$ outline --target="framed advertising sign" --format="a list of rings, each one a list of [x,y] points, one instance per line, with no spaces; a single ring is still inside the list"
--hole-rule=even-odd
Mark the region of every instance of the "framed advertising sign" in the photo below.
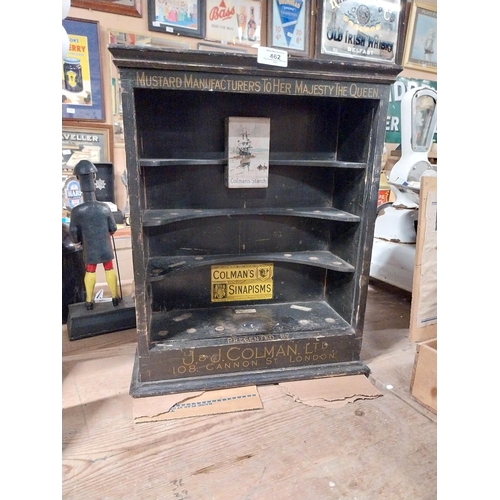
[[[412,4],[405,47],[404,61],[403,63],[405,67],[413,69],[437,73],[437,12],[435,7],[423,4],[414,1]]]
[[[268,18],[269,22],[268,31],[268,46],[285,50],[291,54],[308,57],[312,56],[310,52],[311,24],[311,0],[296,0],[292,2],[289,0],[271,0],[268,5]]]
[[[68,35],[69,41],[69,50],[66,56],[62,61],[62,116],[63,120],[94,121],[101,122],[105,121],[101,66],[99,44],[99,23],[95,21],[80,20],[67,18],[62,23]]]
[[[147,0],[148,4],[148,30],[153,31],[199,38],[203,38],[205,31],[204,21],[205,19],[205,3],[200,0],[186,1],[181,2],[166,0]]]
[[[235,0],[231,3],[218,0],[206,0],[206,32],[205,39],[229,45],[240,45],[252,47],[259,47],[263,36],[262,30],[263,12],[263,0]]]
[[[401,102],[405,94],[415,88],[420,87],[428,87],[437,91],[437,82],[424,79],[417,79],[402,77],[398,76],[395,82],[391,84],[387,115],[386,126],[385,143],[401,144]],[[437,127],[433,139],[433,143],[437,143]]]
[[[71,0],[71,5],[80,8],[87,8],[93,10],[107,12],[122,15],[136,17],[142,17],[142,0]]]
[[[402,8],[405,4],[405,0],[319,0],[319,13],[318,30],[316,34],[316,58],[340,58],[380,63],[399,64],[398,58],[399,50],[399,34],[402,30],[400,24],[402,17]]]
[[[73,174],[73,170],[77,163],[83,159],[91,161],[93,163],[113,162],[113,143],[112,126],[103,124],[96,125],[84,124],[79,124],[63,121],[62,128],[62,172],[63,178]]]

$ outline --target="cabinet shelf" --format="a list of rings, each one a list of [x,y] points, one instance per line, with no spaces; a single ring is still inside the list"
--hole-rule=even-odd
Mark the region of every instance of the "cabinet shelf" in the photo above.
[[[313,167],[341,168],[354,169],[363,169],[367,167],[365,162],[338,161],[334,154],[328,153],[300,154],[292,153],[275,153],[271,152],[269,159],[270,166],[290,166]],[[139,163],[141,167],[163,167],[185,165],[198,165],[202,166],[217,165],[227,166],[227,156],[223,153],[204,153],[202,154],[173,152],[170,158],[142,158]]]
[[[350,222],[359,222],[360,217],[334,208],[322,208],[305,208],[253,208],[231,209],[185,209],[145,210],[143,216],[143,227],[155,227],[180,221],[203,218],[216,217],[262,216],[263,215],[286,216],[295,217],[312,218],[335,221]]]
[[[205,266],[219,264],[230,264],[254,262],[286,262],[317,267],[345,273],[350,273],[354,272],[355,268],[344,260],[329,251],[302,251],[300,252],[279,253],[271,252],[267,253],[243,254],[192,255],[168,256],[157,256],[149,259],[148,265],[147,280],[149,282],[159,281],[167,277],[170,273]]]
[[[227,305],[209,308],[198,308],[157,312],[152,313],[151,328],[154,340],[152,349],[159,350],[171,347],[174,341],[177,348],[189,349],[195,342],[197,346],[210,345],[214,339],[224,339],[231,338],[233,344],[248,342],[248,337],[257,340],[273,340],[283,335],[287,337],[311,337],[312,331],[316,340],[320,339],[323,334],[355,334],[354,330],[326,301],[291,302],[245,306]]]

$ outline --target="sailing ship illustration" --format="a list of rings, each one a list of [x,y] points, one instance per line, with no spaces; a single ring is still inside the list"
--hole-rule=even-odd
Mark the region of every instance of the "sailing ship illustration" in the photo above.
[[[240,140],[239,138],[236,145],[236,149],[240,161],[239,166],[241,168],[247,168],[249,171],[250,165],[250,160],[253,156],[251,152],[252,147],[252,143],[248,135],[248,131],[243,131]]]
[[[431,30],[426,39],[424,46],[424,59],[427,60],[431,60],[434,53],[435,52],[434,47],[436,37],[436,33],[434,29],[431,29]]]

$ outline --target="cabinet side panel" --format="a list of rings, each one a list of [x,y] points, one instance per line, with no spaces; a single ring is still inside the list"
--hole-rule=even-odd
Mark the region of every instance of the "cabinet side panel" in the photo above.
[[[356,259],[355,284],[353,302],[353,309],[351,323],[356,331],[357,352],[360,353],[364,322],[369,279],[369,273],[373,244],[374,230],[377,208],[378,191],[379,187],[382,155],[385,136],[386,120],[390,88],[386,87],[380,91],[380,100],[375,102],[376,106],[373,108],[371,129],[368,135],[369,139],[368,160],[363,184],[364,188],[364,196],[362,202],[363,210],[359,230],[359,241],[356,251]]]
[[[338,151],[337,156],[339,161],[346,161],[363,162],[367,160],[369,148],[369,138],[372,127],[374,110],[377,106],[377,101],[362,99],[352,99],[343,102],[339,115],[339,130]]]
[[[151,307],[146,281],[147,245],[144,240],[144,236],[141,225],[141,213],[144,207],[144,194],[140,171],[137,138],[138,134],[136,126],[137,118],[134,96],[134,77],[126,70],[120,70],[120,79],[122,91],[122,103],[124,119],[124,132],[125,142],[127,183],[130,211],[132,247],[132,254],[134,274],[136,317],[136,326],[138,334],[138,352],[140,356],[148,356],[149,344],[149,331],[148,324]]]

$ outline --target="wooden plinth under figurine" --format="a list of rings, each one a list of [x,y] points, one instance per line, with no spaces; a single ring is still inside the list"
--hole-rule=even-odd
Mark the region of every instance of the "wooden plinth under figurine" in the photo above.
[[[133,298],[125,295],[116,307],[110,302],[99,302],[95,303],[93,309],[89,310],[86,307],[85,302],[70,304],[68,309],[67,328],[69,340],[76,340],[136,327],[135,306],[135,302]]]

